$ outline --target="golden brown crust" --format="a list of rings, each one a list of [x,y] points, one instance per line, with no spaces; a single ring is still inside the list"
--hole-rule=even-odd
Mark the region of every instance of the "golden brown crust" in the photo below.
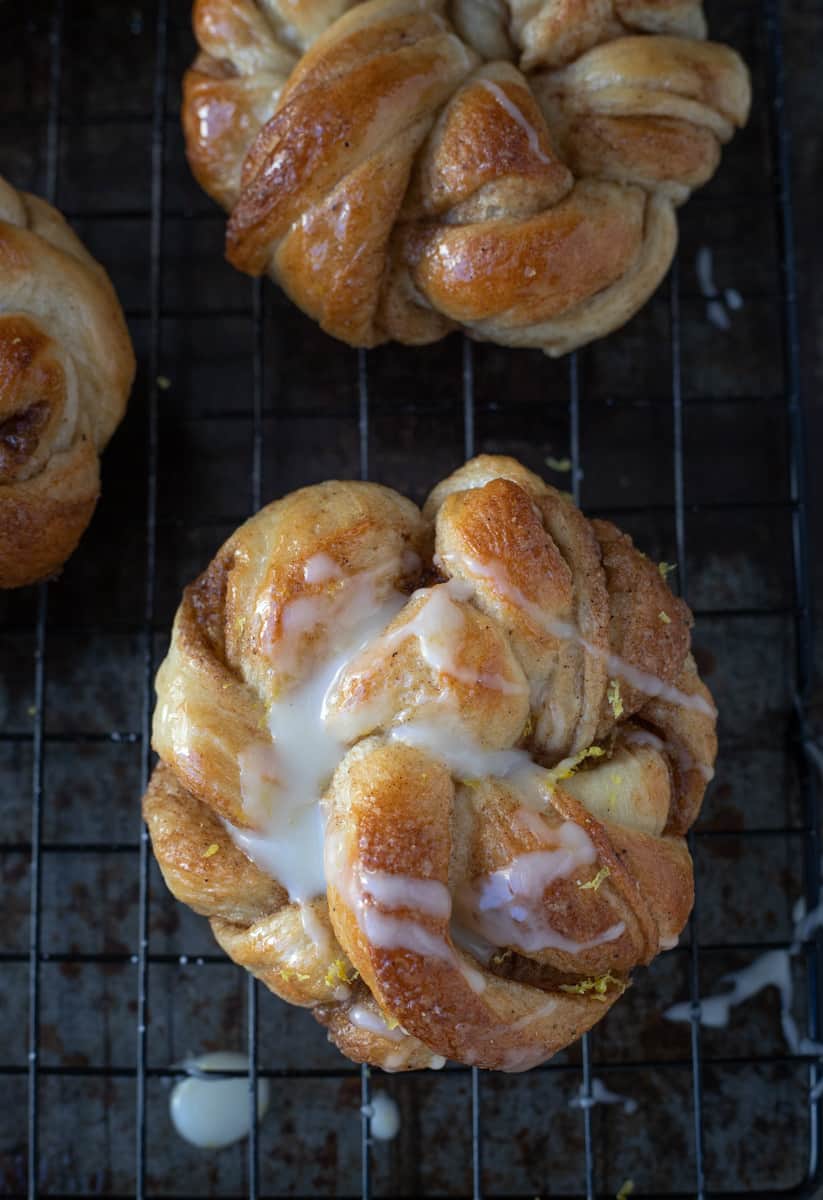
[[[421,345],[460,327],[473,337],[560,354],[619,327],[644,303],[668,269],[676,244],[675,206],[711,177],[719,162],[720,147],[747,118],[751,92],[745,66],[729,48],[705,42],[705,25],[698,0],[533,0],[474,5],[465,0],[303,0],[296,18],[284,0],[258,7],[249,0],[197,0],[194,25],[202,51],[184,82],[183,122],[191,168],[206,190],[230,211],[226,255],[237,268],[256,275],[268,272],[329,333],[356,346],[372,346],[388,339]]]
[[[716,753],[714,708],[689,654],[690,613],[631,540],[605,521],[588,521],[568,499],[512,459],[481,455],[435,487],[423,510],[377,484],[333,482],[301,490],[264,509],[236,532],[183,597],[167,658],[158,673],[153,743],[161,758],[144,799],[144,813],[165,880],[176,896],[209,918],[219,945],[281,997],[312,1010],[345,1054],[395,1071],[442,1065],[443,1059],[516,1071],[541,1062],[590,1027],[627,987],[631,971],[674,941],[688,918],[694,883],[684,836],[697,814]],[[264,828],[259,783],[266,785],[270,811],[323,798],[326,890],[292,895],[271,858],[265,871],[246,856],[264,852],[247,837]],[[320,678],[324,731],[335,739],[336,757],[319,785],[290,778],[289,756],[303,735],[301,726],[273,724],[294,704],[304,724],[314,719],[300,697]],[[365,639],[339,640],[364,605],[382,614]],[[315,754],[316,729],[299,751],[302,760]],[[267,832],[269,851],[293,834]]]
[[[18,192],[0,178],[0,478],[0,587],[19,587],[52,575],[72,553],[94,510],[99,491],[99,456],[123,414],[134,371],[134,357],[119,302],[104,271],[91,257],[56,210],[35,197]]]

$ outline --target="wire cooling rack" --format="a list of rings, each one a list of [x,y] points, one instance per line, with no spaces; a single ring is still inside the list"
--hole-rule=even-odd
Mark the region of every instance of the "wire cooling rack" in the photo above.
[[[813,1195],[820,1178],[816,1058],[786,1050],[773,989],[740,1008],[729,1030],[701,1029],[698,1004],[724,974],[792,941],[792,904],[818,902],[820,851],[814,782],[802,753],[812,658],[789,142],[779,0],[708,6],[713,34],[737,44],[753,68],[756,102],[751,127],[728,149],[718,178],[684,210],[681,257],[664,289],[625,331],[561,363],[453,339],[424,350],[351,351],[326,339],[268,284],[250,284],[221,263],[222,218],[188,179],[178,126],[179,77],[192,52],[187,0],[115,5],[62,0],[0,7],[0,168],[16,183],[56,201],[114,275],[142,363],[128,418],[105,458],[103,499],[90,532],[57,583],[6,596],[0,603],[0,774],[4,795],[0,850],[6,918],[0,961],[0,1192],[5,1195],[268,1196],[611,1196],[630,1177],[637,1196]],[[679,587],[696,612],[695,651],[720,703],[722,746],[720,770],[693,838],[698,897],[689,930],[583,1042],[527,1076],[505,1077],[450,1067],[437,1076],[381,1077],[343,1061],[307,1015],[281,1005],[216,951],[199,921],[166,896],[138,818],[138,796],[149,774],[153,682],[180,590],[248,511],[295,486],[336,475],[378,478],[420,499],[435,480],[477,449],[513,453],[572,492],[588,511],[615,518],[649,553],[677,562]],[[258,1076],[271,1080],[273,1108],[245,1144],[211,1156],[179,1142],[168,1121],[168,1090],[186,1053],[215,1048],[248,1049],[252,1109]],[[813,941],[792,959],[795,1011],[810,1038],[820,1033],[820,945]],[[719,322],[695,284],[694,261],[705,252],[746,301]],[[374,1143],[365,1110],[376,1087],[396,1097],[403,1119],[396,1143]],[[594,1104],[600,1079],[637,1100],[636,1113]],[[667,1024],[662,1010],[687,998],[694,1008],[691,1025]]]

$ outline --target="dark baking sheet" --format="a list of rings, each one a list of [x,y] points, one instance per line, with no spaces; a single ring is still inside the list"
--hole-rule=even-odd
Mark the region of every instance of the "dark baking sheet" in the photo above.
[[[708,4],[713,35],[738,47],[752,67],[756,101],[750,127],[727,149],[719,175],[682,212],[679,271],[628,328],[568,361],[465,344],[457,337],[423,351],[389,347],[362,356],[329,340],[268,285],[253,285],[222,262],[223,218],[188,176],[178,124],[179,78],[193,51],[186,3],[35,2],[0,7],[0,170],[20,186],[52,195],[114,277],[129,318],[141,368],[128,416],[104,459],[103,498],[86,539],[55,585],[0,597],[0,867],[5,916],[0,928],[0,1193],[202,1196],[611,1196],[630,1177],[639,1196],[812,1193],[817,1179],[818,1106],[808,1104],[812,1060],[788,1053],[774,988],[738,1008],[727,1031],[665,1023],[667,1005],[715,990],[720,976],[791,940],[793,902],[816,897],[819,855],[812,783],[801,744],[810,662],[796,345],[780,153],[788,126],[771,19],[781,12],[776,1]],[[520,1078],[460,1071],[370,1080],[399,1101],[403,1125],[395,1142],[362,1145],[360,1072],[333,1051],[311,1017],[254,988],[216,949],[204,924],[168,896],[141,837],[138,802],[147,761],[152,672],[163,653],[180,590],[256,503],[315,480],[364,473],[419,498],[473,449],[510,453],[577,493],[588,512],[614,517],[650,555],[680,564],[679,578],[696,613],[695,650],[721,709],[721,760],[694,839],[699,903],[691,936],[650,968],[583,1046]],[[167,1114],[175,1064],[192,1051],[247,1048],[249,1005],[259,1070],[271,1076],[273,1102],[255,1145],[206,1154],[178,1140]],[[745,302],[725,333],[709,321],[694,267],[701,246],[711,248],[718,286],[737,288]],[[795,958],[795,1014],[816,1033],[817,948]],[[593,1076],[638,1102],[635,1114],[603,1105],[584,1112],[568,1104]],[[571,457],[579,475],[552,475],[545,460]],[[786,6],[790,35],[801,26],[803,6]],[[799,138],[815,113],[790,113]]]

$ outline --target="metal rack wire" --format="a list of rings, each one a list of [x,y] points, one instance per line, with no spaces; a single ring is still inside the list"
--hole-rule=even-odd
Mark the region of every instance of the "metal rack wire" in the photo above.
[[[6,629],[33,634],[33,713],[28,733],[0,731],[0,740],[31,743],[31,839],[1,844],[2,854],[28,854],[30,865],[30,911],[28,951],[2,953],[0,964],[28,963],[28,1062],[24,1065],[0,1062],[0,1078],[27,1077],[27,1178],[4,1189],[8,1195],[39,1196],[43,1081],[51,1075],[133,1080],[135,1092],[133,1194],[138,1197],[161,1194],[152,1184],[149,1169],[149,1091],[152,1080],[175,1078],[176,1068],[150,1065],[149,975],[154,966],[178,961],[177,956],[151,951],[150,845],[144,828],[136,841],[68,842],[44,839],[44,812],[49,801],[45,781],[46,751],[63,736],[48,729],[49,586],[41,585],[31,603],[33,627],[13,616]],[[789,611],[793,622],[795,649],[793,735],[791,745],[802,789],[802,824],[737,831],[740,838],[797,839],[802,845],[805,898],[809,909],[819,900],[820,841],[814,782],[803,753],[812,656],[804,471],[804,422],[800,388],[796,278],[780,0],[763,0],[761,12],[769,48],[767,85],[775,177],[772,185],[780,251],[780,306],[784,383],[780,398],[788,428],[790,462],[788,508],[792,529],[793,603],[788,606],[735,611],[768,616]],[[144,423],[146,463],[144,593],[140,625],[127,627],[140,638],[142,699],[139,728],[74,732],[70,740],[139,746],[143,785],[151,770],[150,736],[158,628],[160,396],[163,362],[163,321],[192,315],[165,302],[163,267],[170,215],[165,196],[170,124],[168,65],[170,0],[157,0],[153,32],[153,111],[130,119],[144,122],[150,136],[150,207],[128,215],[148,220],[149,264],[148,308],[136,314],[147,323]],[[42,968],[44,963],[132,964],[136,969],[135,1065],[46,1065],[42,1060],[41,1016]],[[135,953],[55,953],[42,948],[43,858],[70,851],[138,856],[138,939]],[[689,599],[687,514],[700,510],[724,513],[734,504],[688,504],[686,494],[686,447],[681,349],[681,280],[676,266],[669,281],[670,413],[673,452],[671,500],[658,506],[673,516],[681,592]],[[738,1192],[713,1190],[706,1168],[704,1059],[699,1018],[702,955],[713,947],[700,938],[700,897],[698,893],[687,949],[689,992],[693,1008],[689,1057],[680,1064],[691,1073],[694,1175],[666,1195],[774,1194],[771,1186]],[[250,427],[250,508],[255,511],[264,499],[266,399],[277,383],[267,358],[267,316],[270,288],[258,282],[252,285],[250,305],[220,309],[225,317],[248,318],[251,328],[252,385]],[[347,1065],[319,1071],[261,1065],[258,984],[248,976],[246,1004],[251,1134],[248,1141],[245,1195],[254,1200],[260,1195],[260,1147],[256,1114],[258,1077],[332,1079],[353,1074]],[[45,195],[59,205],[62,80],[65,29],[73,17],[73,0],[53,0],[50,19]],[[597,1061],[590,1034],[583,1039],[579,1066],[583,1141],[577,1193],[591,1200],[601,1192],[593,1125],[593,1082]],[[468,1192],[474,1200],[511,1193],[489,1188],[484,1171],[484,1099],[489,1084],[472,1068],[469,1089],[471,1150]],[[360,477],[369,478],[372,434],[371,356],[362,351],[352,358],[357,450]],[[581,425],[581,361],[573,355],[567,365],[569,452],[574,499],[579,501],[586,446]],[[462,348],[462,447],[467,457],[475,451],[477,423],[475,348],[466,340]],[[360,1197],[371,1198],[373,1147],[369,1129],[370,1072],[361,1069]],[[820,1104],[808,1101],[807,1177],[791,1194],[811,1196],[823,1177],[819,1154]],[[820,1031],[820,943],[804,946],[809,1036],[817,1038]],[[809,1088],[816,1084],[821,1070],[814,1055],[765,1055],[757,1061],[807,1064]],[[641,1072],[655,1067],[654,1055],[621,1065]],[[723,831],[702,830],[692,837],[692,846]],[[623,508],[624,514],[651,512],[653,504]],[[95,220],[118,219],[119,212],[94,212]],[[224,960],[216,952],[201,959],[206,967]],[[761,949],[761,941],[739,942],[738,949]],[[711,1063],[742,1063],[744,1059],[713,1057]]]

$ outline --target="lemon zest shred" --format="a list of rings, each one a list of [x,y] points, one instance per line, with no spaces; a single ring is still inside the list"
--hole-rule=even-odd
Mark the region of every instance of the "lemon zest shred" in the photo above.
[[[286,982],[288,982],[292,979],[294,972],[289,969],[281,968],[278,973],[282,979]]]
[[[559,985],[560,990],[569,994],[575,994],[588,997],[601,1003],[606,1002],[609,985],[613,984],[620,988],[621,993],[625,991],[626,985],[624,981],[614,976],[609,971],[600,976],[584,979],[575,984]]]
[[[392,1031],[400,1025],[399,1020],[396,1018],[387,1014],[382,1014],[383,1018],[388,1030]]]
[[[609,681],[607,693],[607,698],[612,710],[615,719],[619,719],[624,712],[624,708],[620,690],[620,683],[616,678]]]
[[[333,988],[339,984],[351,984],[357,977],[357,972],[354,972],[352,976],[349,976],[346,969],[346,965],[343,959],[338,958],[331,962],[325,976],[325,982],[328,987]]]
[[[554,785],[572,776],[586,759],[601,757],[607,752],[601,747],[592,745],[575,755],[562,760],[553,768],[547,771],[547,783],[550,789],[553,789]]]
[[[677,568],[677,563],[669,563],[665,561],[658,562],[658,571],[664,582],[668,575],[675,571]]]
[[[219,843],[211,843],[203,852],[203,857],[208,858],[212,857],[218,853],[220,848]]]
[[[560,458],[556,458],[552,456],[545,457],[545,463],[551,470],[562,473],[568,473],[572,468],[572,463],[570,458],[566,457]]]
[[[603,866],[592,879],[586,882],[576,881],[578,887],[582,890],[590,890],[597,891],[605,880],[610,876],[611,872],[609,866]]]
[[[671,624],[671,618],[666,612],[661,610],[658,615],[660,621],[666,625]]]

